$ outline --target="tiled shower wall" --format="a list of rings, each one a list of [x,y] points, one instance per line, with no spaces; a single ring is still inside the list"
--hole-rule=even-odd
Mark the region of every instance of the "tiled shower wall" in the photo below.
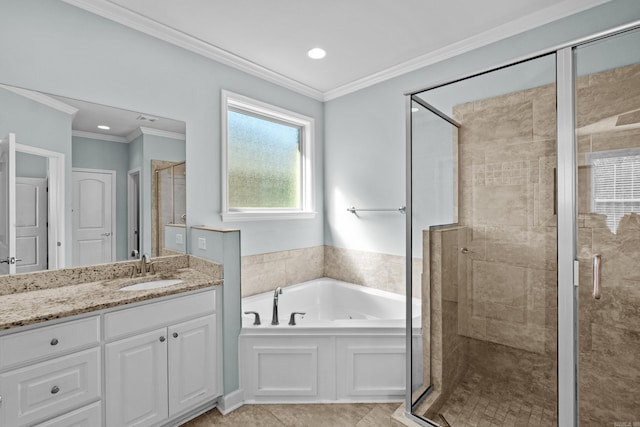
[[[542,354],[555,352],[556,286],[556,241],[555,182],[556,147],[555,136],[555,86],[545,86],[461,105],[454,109],[454,117],[462,123],[459,135],[460,194],[459,223],[469,228],[465,245],[465,275],[459,283],[460,333],[465,336]]]
[[[624,215],[615,230],[608,228],[605,215],[591,213],[591,170],[588,160],[588,153],[615,150],[636,150],[631,154],[640,155],[640,65],[633,65],[578,78],[577,107],[579,183],[578,256],[580,261],[579,308],[579,353],[580,409],[581,425],[592,427],[611,424],[615,422],[640,421],[640,399],[637,392],[640,381],[640,271],[640,217],[637,212]],[[600,253],[602,261],[602,298],[596,301],[592,296],[592,257]],[[616,116],[615,125],[606,132],[588,133],[580,130],[596,126]],[[622,127],[626,124],[636,122],[635,126]]]

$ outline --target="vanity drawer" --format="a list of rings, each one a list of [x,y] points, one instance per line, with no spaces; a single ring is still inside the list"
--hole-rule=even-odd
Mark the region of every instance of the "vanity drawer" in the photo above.
[[[45,327],[0,337],[0,370],[22,363],[26,363],[35,360],[51,357],[80,348],[100,344],[100,318],[96,316]]]
[[[110,340],[174,324],[185,320],[203,316],[215,312],[216,304],[216,290],[212,290],[144,305],[105,314],[105,339]]]
[[[0,375],[0,395],[3,399],[0,414],[0,426],[16,426],[30,425],[37,421],[46,419],[95,400],[99,399],[101,391],[100,370],[100,348],[96,348],[61,357],[24,368],[17,369]]]
[[[98,345],[100,341],[99,317],[92,317],[58,324],[0,337],[0,370],[19,364],[50,357],[92,345]]]
[[[101,425],[101,409],[100,402],[95,403],[55,418],[35,426],[33,427],[96,427]]]

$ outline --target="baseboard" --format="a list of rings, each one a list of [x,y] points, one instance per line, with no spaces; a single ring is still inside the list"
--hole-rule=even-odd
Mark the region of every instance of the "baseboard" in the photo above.
[[[241,388],[226,395],[218,397],[217,409],[223,416],[235,410],[244,405],[244,392]]]

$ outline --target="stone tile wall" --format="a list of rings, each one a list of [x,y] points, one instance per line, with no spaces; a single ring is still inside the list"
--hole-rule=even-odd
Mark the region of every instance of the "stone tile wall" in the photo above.
[[[588,153],[615,150],[639,150],[635,153],[640,155],[640,130],[637,116],[635,126],[626,119],[640,110],[640,65],[631,65],[580,78],[577,96],[578,153],[579,175],[578,257],[580,262],[579,305],[579,355],[580,411],[581,425],[590,426],[610,425],[616,422],[640,421],[640,402],[638,385],[640,381],[640,280],[640,215],[636,212],[623,215],[615,232],[607,226],[605,215],[593,213],[591,207],[591,167],[588,161]],[[602,261],[602,297],[599,301],[593,298],[592,256],[600,254]]]
[[[430,313],[423,317],[422,331],[429,331],[423,337],[423,350],[425,379],[424,384],[433,384],[434,390],[425,400],[417,412],[426,413],[428,417],[432,417],[446,401],[466,375],[469,364],[469,338],[459,334],[458,315],[458,296],[459,278],[465,278],[457,264],[462,256],[458,249],[466,238],[466,228],[457,226],[445,226],[423,231],[423,251],[424,257],[423,294],[430,296],[423,298],[423,313]]]
[[[459,282],[459,330],[464,336],[540,353],[551,350],[555,342],[556,268],[555,158],[555,86],[550,85],[460,105],[454,109],[454,117],[463,124],[459,132],[460,191],[459,202],[460,224],[468,227],[465,240],[459,247],[468,249],[460,265],[464,273]]]
[[[245,297],[273,290],[279,286],[286,286],[324,277],[324,246],[313,247],[248,256],[243,256],[241,260],[241,296]]]

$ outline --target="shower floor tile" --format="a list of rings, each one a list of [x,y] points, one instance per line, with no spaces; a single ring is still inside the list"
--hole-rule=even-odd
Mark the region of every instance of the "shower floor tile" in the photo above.
[[[437,413],[429,413],[425,416],[443,425],[438,413],[443,415],[452,427],[550,427],[557,426],[556,404],[554,399],[548,399],[528,393],[524,390],[515,390],[507,384],[476,374],[472,374],[463,380]]]

